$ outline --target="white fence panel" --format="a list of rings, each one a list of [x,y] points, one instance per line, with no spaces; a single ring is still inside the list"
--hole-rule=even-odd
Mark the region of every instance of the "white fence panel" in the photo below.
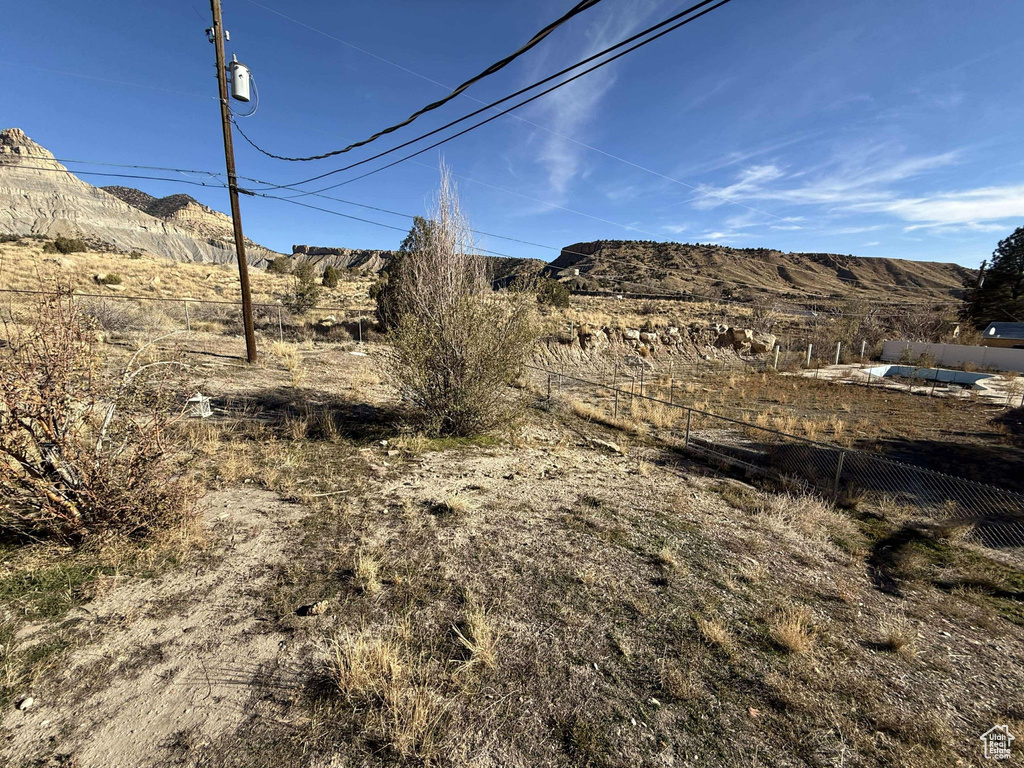
[[[998,370],[1024,372],[1024,349],[933,343],[897,341],[887,341],[883,343],[882,360],[890,362],[900,361],[907,349],[912,360],[923,354],[933,355],[939,365],[960,365],[971,363],[980,369],[993,368]]]

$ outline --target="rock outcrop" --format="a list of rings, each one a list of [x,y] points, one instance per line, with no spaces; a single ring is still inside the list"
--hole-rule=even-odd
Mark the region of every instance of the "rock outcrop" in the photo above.
[[[685,327],[671,326],[658,326],[649,323],[640,328],[610,326],[598,327],[585,323],[574,325],[568,330],[548,339],[548,349],[581,353],[600,353],[604,347],[635,353],[632,358],[636,365],[647,365],[651,360],[665,356],[695,359],[731,359],[753,357],[769,353],[774,349],[776,341],[774,335],[755,332],[749,329],[732,328],[719,325],[694,322]]]
[[[731,347],[739,353],[761,354],[771,351],[775,347],[776,337],[769,333],[759,333],[747,328],[715,326],[718,334],[715,344],[718,348]]]
[[[395,252],[390,250],[353,249],[339,247],[322,247],[306,245],[293,245],[292,252],[292,257],[312,263],[321,271],[328,266],[332,266],[338,269],[352,268],[371,273],[376,273],[385,268]]]
[[[101,189],[145,213],[174,225],[204,240],[221,243],[233,250],[235,244],[231,217],[202,204],[187,194],[178,194],[157,198],[135,188],[119,186],[108,186]],[[281,255],[245,237],[247,259],[250,263],[261,264]]]
[[[19,128],[0,130],[0,233],[7,234],[81,237],[89,241],[107,244],[114,249],[127,252],[136,250],[176,260],[220,263],[234,260],[233,240],[188,229],[181,221],[166,220],[146,213],[140,207],[81,180],[54,159],[53,154],[32,140]],[[148,197],[151,203],[155,198],[135,190],[135,201],[141,205]],[[218,213],[226,221],[230,233],[230,218]],[[249,258],[262,258],[258,252]]]

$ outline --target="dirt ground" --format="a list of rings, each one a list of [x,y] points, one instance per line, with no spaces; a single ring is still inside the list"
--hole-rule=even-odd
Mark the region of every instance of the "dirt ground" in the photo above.
[[[261,592],[268,587],[269,570],[281,562],[289,542],[288,532],[302,515],[301,508],[281,502],[275,494],[249,487],[212,493],[205,499],[204,520],[217,543],[208,558],[149,582],[126,579],[102,597],[68,613],[62,620],[63,629],[72,628],[77,643],[53,674],[32,690],[34,705],[24,711],[16,709],[5,718],[3,753],[10,764],[32,764],[38,756],[61,762],[67,756],[73,765],[118,766],[156,765],[190,743],[206,743],[234,730],[243,719],[253,675],[267,664],[275,664],[287,642],[280,633],[263,631],[257,611]],[[15,640],[30,645],[41,627],[32,623],[22,628]]]
[[[581,419],[566,405],[524,394],[525,421],[492,438],[464,442],[421,437],[368,356],[338,346],[282,345],[257,368],[242,368],[227,356],[241,351],[199,337],[186,343],[186,358],[205,362],[202,390],[214,397],[215,418],[188,426],[198,472],[210,488],[204,507],[207,544],[202,554],[154,574],[117,575],[100,595],[46,615],[17,619],[18,601],[4,598],[5,617],[19,624],[6,646],[10,666],[59,633],[63,641],[17,690],[0,725],[0,756],[11,766],[314,766],[891,766],[982,765],[980,734],[999,723],[1024,732],[1024,576],[1016,566],[889,510],[845,510],[724,475],[666,446]],[[0,588],[19,577],[17,556],[2,562]]]

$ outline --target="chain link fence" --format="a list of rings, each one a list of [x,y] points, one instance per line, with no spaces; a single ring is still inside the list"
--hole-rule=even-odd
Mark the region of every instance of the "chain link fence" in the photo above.
[[[527,366],[528,380],[546,398],[568,398],[574,401],[580,415],[606,419],[611,423],[629,427],[631,421],[656,427],[659,436],[671,444],[730,466],[740,466],[752,473],[781,480],[786,484],[826,495],[839,503],[869,502],[905,508],[936,521],[971,527],[968,536],[978,543],[997,548],[1024,547],[1024,495],[845,447],[815,441],[741,420],[723,416],[647,395],[638,372],[615,373],[617,380],[592,381],[541,367]]]

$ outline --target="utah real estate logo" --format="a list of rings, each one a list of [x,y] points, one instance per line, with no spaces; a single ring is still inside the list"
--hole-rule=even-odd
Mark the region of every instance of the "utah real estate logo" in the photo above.
[[[1011,734],[1007,725],[996,725],[980,737],[984,744],[984,758],[990,760],[1009,760],[1011,753],[1011,744],[1015,737]]]

